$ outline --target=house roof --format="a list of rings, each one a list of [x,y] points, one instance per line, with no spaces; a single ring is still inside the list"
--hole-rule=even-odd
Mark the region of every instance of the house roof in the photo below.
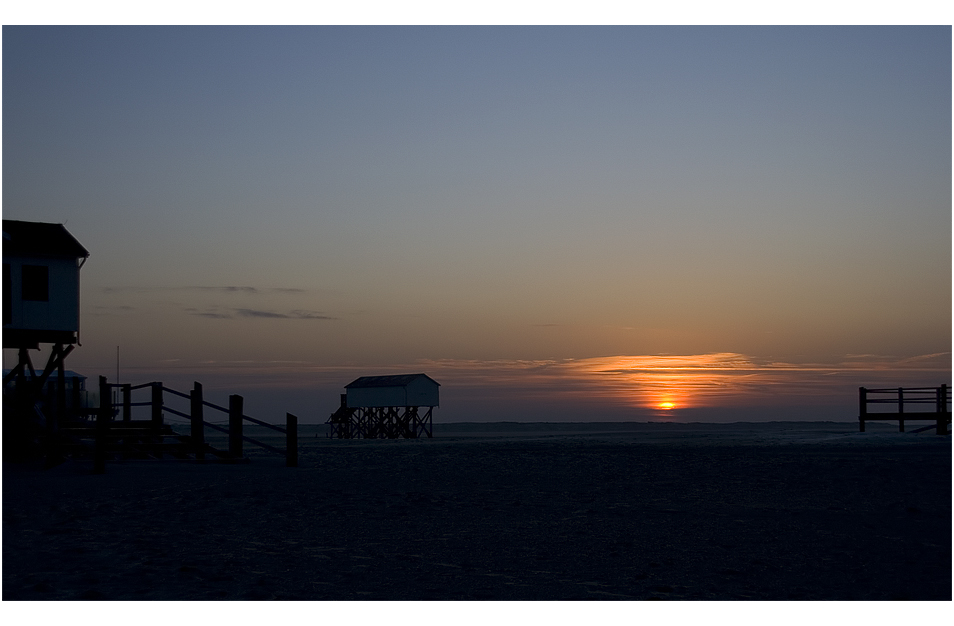
[[[62,224],[9,220],[3,219],[2,223],[3,235],[3,255],[55,256],[60,257],[85,258],[90,256],[88,251],[70,234]]]
[[[397,387],[403,387],[409,384],[417,378],[422,377],[439,386],[438,383],[425,374],[422,373],[418,374],[393,375],[379,376],[368,376],[359,378],[345,386],[346,389],[353,388]]]

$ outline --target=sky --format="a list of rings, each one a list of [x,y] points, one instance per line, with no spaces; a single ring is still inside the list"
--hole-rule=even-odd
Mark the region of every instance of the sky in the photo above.
[[[443,385],[435,421],[530,421],[856,419],[858,386],[935,386],[951,382],[951,27],[3,27],[3,218],[62,223],[92,254],[82,270],[81,345],[68,359],[68,367],[91,377],[104,375],[122,382],[160,381],[184,391],[197,380],[215,402],[239,392],[250,415],[278,422],[290,410],[304,422],[324,422],[346,384],[361,375],[425,372]],[[4,349],[4,367],[12,367],[16,354]]]

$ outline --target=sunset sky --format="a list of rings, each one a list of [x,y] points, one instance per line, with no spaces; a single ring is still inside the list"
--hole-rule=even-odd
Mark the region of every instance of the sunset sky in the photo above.
[[[951,382],[952,88],[951,27],[95,27],[5,27],[3,31],[3,218],[62,223],[92,254],[82,270],[81,346],[68,359],[68,368],[114,379],[119,345],[121,382],[161,381],[184,390],[197,379],[214,401],[241,392],[250,415],[275,421],[291,410],[307,422],[325,421],[345,384],[362,375],[425,372],[443,385],[435,421],[689,419],[855,419],[857,386],[934,386]],[[4,367],[11,367],[16,354],[4,350]]]

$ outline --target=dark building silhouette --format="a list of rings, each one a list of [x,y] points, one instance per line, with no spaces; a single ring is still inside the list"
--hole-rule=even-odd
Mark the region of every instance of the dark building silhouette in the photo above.
[[[432,408],[439,406],[439,384],[424,373],[415,374],[361,377],[345,386],[347,393],[341,395],[341,407],[325,422],[330,425],[329,438],[405,438],[432,437]]]
[[[80,316],[80,270],[90,253],[60,224],[3,220],[3,348],[18,350],[17,366],[4,374],[4,404],[3,437],[5,458],[22,453],[44,438],[52,438],[58,423],[80,409],[78,379],[67,382],[64,360],[79,342]],[[41,370],[35,369],[29,351],[39,349],[40,344],[53,344],[45,367]]]
[[[61,224],[3,220],[3,347],[37,349],[39,343],[72,344],[79,342],[80,269],[90,254]]]

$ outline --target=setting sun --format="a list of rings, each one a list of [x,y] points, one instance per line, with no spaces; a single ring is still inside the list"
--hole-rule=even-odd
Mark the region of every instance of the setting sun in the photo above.
[[[662,402],[657,405],[657,408],[665,410],[670,410],[674,408],[675,408],[675,404],[672,402]]]

